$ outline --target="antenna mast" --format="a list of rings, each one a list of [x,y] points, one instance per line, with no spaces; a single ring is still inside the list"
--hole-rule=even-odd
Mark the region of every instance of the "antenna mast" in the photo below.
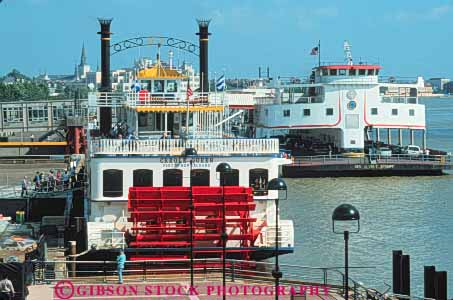
[[[351,46],[347,40],[345,40],[344,43],[344,49],[345,59],[347,63],[347,65],[353,65],[353,61],[352,57]]]

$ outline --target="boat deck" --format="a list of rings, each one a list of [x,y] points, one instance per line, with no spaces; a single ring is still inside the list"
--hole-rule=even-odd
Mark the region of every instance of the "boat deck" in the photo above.
[[[223,283],[222,260],[216,259],[194,259],[193,289],[189,290],[191,278],[189,259],[178,260],[141,261],[126,261],[125,268],[123,274],[124,284],[119,286],[115,261],[78,261],[71,263],[65,260],[57,261],[39,262],[35,269],[34,285],[29,286],[30,296],[26,299],[99,299],[108,295],[110,299],[222,299]],[[343,282],[344,274],[336,268],[325,268],[280,264],[279,268],[282,273],[279,288],[280,299],[331,300],[343,300]],[[274,299],[275,281],[272,275],[273,263],[227,259],[226,263],[225,282],[226,299]],[[360,283],[349,278],[349,291],[350,299],[361,300],[378,300],[383,299],[383,294],[364,286]],[[108,287],[111,291],[109,295],[101,293]],[[82,265],[91,268],[88,271],[81,269]]]
[[[283,166],[282,169],[283,177],[294,178],[319,177],[342,177],[365,176],[432,176],[443,175],[445,170],[450,170],[453,166],[453,161],[452,157],[448,155],[440,156],[425,156],[413,157],[405,155],[396,155],[389,157],[384,157],[363,155],[358,157],[343,155],[324,155],[318,156],[294,157],[292,164]]]
[[[130,288],[136,288],[137,292],[130,290],[125,293],[121,292],[121,297],[113,297],[110,299],[176,299],[205,300],[222,299],[221,291],[223,287],[221,280],[217,281],[196,280],[195,289],[189,290],[189,281],[178,280],[178,278],[174,277],[164,281],[142,282],[127,282],[123,285],[115,284],[101,284],[104,286],[109,286],[118,291]],[[276,298],[271,292],[274,287],[272,283],[266,283],[247,280],[243,280],[235,282],[228,282],[226,286],[226,297],[231,300],[238,299],[245,300],[249,299],[272,300]],[[290,299],[318,300],[322,299],[327,300],[341,300],[345,298],[336,290],[331,290],[325,295],[323,288],[313,289],[313,295],[310,294],[310,286],[306,285],[283,285],[279,288],[281,292],[279,298],[283,300]],[[59,297],[55,291],[55,285],[39,285],[29,287],[30,295],[26,298],[31,300],[52,299],[65,299],[65,297]],[[95,284],[81,283],[77,284],[73,284],[74,290],[81,289],[85,290],[91,286],[100,286]],[[87,300],[101,298],[90,296],[74,295],[69,299]],[[295,293],[292,295],[291,288]],[[73,288],[68,288],[68,292]]]

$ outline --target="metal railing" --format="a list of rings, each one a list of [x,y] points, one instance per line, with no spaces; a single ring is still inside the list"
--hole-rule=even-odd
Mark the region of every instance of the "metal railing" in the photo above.
[[[379,82],[386,83],[406,84],[416,84],[418,79],[415,77],[404,77],[386,76],[379,76]]]
[[[125,239],[125,232],[114,230],[101,230],[96,234],[91,234],[88,238],[88,242],[89,246],[95,245],[97,249],[103,249],[122,248],[124,249],[127,245]]]
[[[133,107],[166,106],[180,106],[189,104],[191,106],[218,105],[222,105],[224,97],[224,93],[204,93],[194,92],[188,101],[186,92],[162,93],[148,93],[126,92],[97,92],[95,93],[90,93],[88,99],[88,103],[90,107],[119,107],[126,105]]]
[[[125,154],[148,155],[181,155],[186,148],[195,148],[199,155],[252,155],[275,154],[279,154],[279,143],[278,139],[190,139],[186,140],[182,139],[139,140],[107,139],[99,139],[90,142],[90,155],[110,155]]]
[[[84,284],[116,283],[118,278],[117,263],[113,261],[75,261],[71,259],[66,261],[34,261],[33,284],[52,283],[68,279],[75,283],[80,282]],[[190,259],[160,259],[158,260],[148,260],[126,261],[123,273],[124,283],[154,282],[181,282],[188,281],[190,277]],[[333,267],[313,267],[288,264],[278,264],[283,276],[279,283],[284,286],[298,286],[303,285],[327,289],[329,295],[343,295],[345,278],[341,268]],[[272,271],[274,264],[269,262],[226,259],[226,272],[228,283],[252,284],[257,283],[273,286],[274,282]],[[222,259],[214,258],[210,259],[194,259],[194,273],[197,284],[204,282],[220,282],[222,277]],[[384,299],[384,294],[367,287],[349,277],[349,293],[354,300]],[[374,267],[349,267],[353,269],[374,269]]]
[[[334,155],[303,156],[293,156],[293,164],[314,163],[341,163],[345,164],[370,163],[383,163],[387,164],[392,163],[404,163],[413,162],[428,163],[447,167],[453,165],[453,159],[451,155],[427,155],[423,154],[419,155],[399,154],[386,155],[374,154],[370,155],[364,154],[359,157],[352,157],[348,155],[338,154]]]
[[[381,96],[381,102],[384,103],[391,103],[410,104],[417,104],[417,97],[412,97],[394,96]]]
[[[283,220],[279,219],[278,240],[279,247],[294,247],[294,226],[292,220]],[[271,223],[262,229],[257,239],[257,246],[275,247],[276,243],[275,242],[276,232],[275,223]]]

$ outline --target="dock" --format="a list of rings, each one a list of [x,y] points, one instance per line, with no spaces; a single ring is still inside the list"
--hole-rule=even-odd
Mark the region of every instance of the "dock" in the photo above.
[[[189,260],[180,260],[146,261],[127,261],[123,275],[124,281],[122,285],[118,284],[118,275],[116,269],[116,262],[112,261],[85,262],[81,261],[71,262],[66,260],[42,262],[36,268],[34,283],[28,287],[30,294],[27,299],[96,299],[105,294],[99,294],[100,289],[111,289],[111,299],[214,299],[222,299],[223,283],[222,261],[218,259],[198,259],[194,261],[193,289],[190,289],[191,281]],[[341,271],[335,268],[319,268],[303,266],[280,264],[280,270],[283,275],[279,284],[279,299],[330,300],[344,300],[343,275]],[[273,262],[258,262],[226,259],[225,293],[227,299],[275,299],[275,281],[272,275]],[[376,300],[383,299],[383,295],[349,278],[349,298],[357,300],[364,299]],[[88,271],[84,271],[88,266],[92,268]]]
[[[307,178],[330,177],[381,176],[437,176],[444,175],[447,170],[451,170],[453,166],[453,158],[449,155],[424,155],[420,156],[398,155],[393,155],[388,157],[363,155],[322,155],[320,156],[307,156],[293,157],[293,164],[282,166],[282,176],[288,178]]]

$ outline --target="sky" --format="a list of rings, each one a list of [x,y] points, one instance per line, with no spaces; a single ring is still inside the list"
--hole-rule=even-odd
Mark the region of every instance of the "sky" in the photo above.
[[[352,46],[353,61],[376,62],[382,65],[384,74],[390,76],[413,77],[417,76],[453,78],[453,0],[339,0],[335,1],[275,0],[38,0],[3,0],[0,4],[0,74],[4,74],[15,68],[26,74],[33,76],[46,72],[50,74],[71,74],[79,61],[82,44],[86,46],[88,62],[94,69],[100,61],[100,50],[98,17],[109,17],[114,19],[112,25],[112,43],[138,36],[170,36],[197,43],[197,18],[211,18],[209,49],[209,69],[212,74],[226,73],[226,77],[257,77],[259,66],[270,68],[271,76],[307,76],[313,66],[317,65],[317,58],[308,54],[321,40],[321,61],[344,62],[343,41],[347,39]],[[112,57],[112,68],[130,67],[138,56],[156,57],[156,48],[146,47],[123,52]],[[198,58],[190,54],[176,51],[175,60],[193,62],[198,69]],[[162,56],[165,60],[169,48],[162,48]]]

